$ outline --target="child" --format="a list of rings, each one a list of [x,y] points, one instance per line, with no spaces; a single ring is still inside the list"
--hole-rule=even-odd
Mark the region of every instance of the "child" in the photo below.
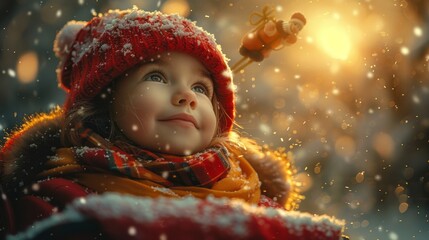
[[[2,186],[11,203],[5,210],[16,219],[6,224],[11,232],[20,231],[40,220],[62,210],[75,199],[107,192],[112,192],[143,197],[166,197],[177,198],[189,195],[203,200],[211,196],[221,198],[240,199],[248,203],[262,206],[283,207],[289,210],[295,208],[300,197],[292,177],[294,171],[284,152],[273,152],[258,146],[251,140],[240,137],[232,131],[235,113],[232,77],[226,59],[212,36],[191,22],[176,15],[167,15],[131,9],[123,11],[116,10],[94,17],[89,23],[71,21],[58,34],[53,48],[60,61],[57,71],[60,86],[68,92],[64,108],[32,118],[8,138],[0,154]]]

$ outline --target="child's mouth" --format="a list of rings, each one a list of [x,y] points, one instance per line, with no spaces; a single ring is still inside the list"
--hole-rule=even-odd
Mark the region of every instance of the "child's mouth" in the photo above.
[[[196,121],[194,117],[188,114],[183,113],[179,113],[160,120],[160,121],[170,123],[175,124],[186,127],[194,127],[198,129],[198,126]]]

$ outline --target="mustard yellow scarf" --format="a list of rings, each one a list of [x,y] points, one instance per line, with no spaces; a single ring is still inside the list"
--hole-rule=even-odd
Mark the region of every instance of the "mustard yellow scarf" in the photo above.
[[[253,204],[258,203],[260,198],[260,183],[256,172],[242,155],[240,150],[235,147],[227,147],[230,153],[229,160],[231,168],[228,174],[222,179],[209,188],[189,186],[180,186],[166,187],[150,180],[138,179],[133,179],[123,175],[103,169],[97,169],[80,164],[71,148],[62,148],[57,150],[57,154],[47,162],[45,170],[38,175],[39,178],[54,177],[61,177],[75,180],[78,183],[99,193],[110,192],[115,192],[139,196],[156,197],[160,196],[169,197],[180,197],[190,195],[199,198],[205,198],[210,195],[217,197],[237,198]]]

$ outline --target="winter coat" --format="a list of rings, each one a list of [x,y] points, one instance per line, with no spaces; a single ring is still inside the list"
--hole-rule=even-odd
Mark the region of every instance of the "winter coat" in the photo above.
[[[343,222],[325,216],[318,218],[300,213],[283,211],[293,209],[299,199],[292,176],[294,171],[284,152],[276,152],[250,147],[251,141],[243,138],[242,144],[249,145],[248,150],[236,155],[246,160],[256,172],[261,185],[259,191],[264,194],[258,196],[257,207],[244,200],[232,200],[228,198],[193,197],[167,198],[162,193],[158,196],[143,196],[127,190],[116,191],[116,187],[101,193],[100,188],[85,185],[77,178],[59,174],[50,176],[41,174],[46,171],[49,161],[57,155],[57,150],[62,148],[60,138],[61,125],[64,121],[62,111],[58,110],[48,114],[42,114],[32,118],[10,136],[0,152],[1,199],[0,210],[0,237],[10,234],[22,233],[17,235],[17,239],[42,239],[47,236],[64,236],[93,238],[100,237],[110,239],[130,239],[134,238],[156,239],[172,236],[176,239],[232,238],[237,239],[283,239],[289,235],[289,239],[340,239]],[[96,178],[97,183],[101,185],[115,184],[110,178],[110,173],[105,173],[106,179]],[[231,221],[240,221],[242,228],[238,230],[230,228]],[[126,177],[114,176],[126,182],[133,180]],[[228,215],[235,219],[223,219],[219,217]],[[64,169],[67,173],[67,164]]]

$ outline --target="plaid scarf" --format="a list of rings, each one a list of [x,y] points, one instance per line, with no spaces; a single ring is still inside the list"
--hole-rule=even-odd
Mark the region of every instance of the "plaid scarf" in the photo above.
[[[230,168],[227,149],[222,146],[211,147],[202,152],[187,156],[178,156],[158,154],[142,149],[134,147],[124,147],[118,148],[89,129],[85,129],[80,132],[80,136],[96,147],[81,147],[73,148],[74,154],[80,163],[89,166],[113,171],[138,179],[147,179],[156,182],[165,186],[191,186],[210,187],[215,183],[226,176]]]

